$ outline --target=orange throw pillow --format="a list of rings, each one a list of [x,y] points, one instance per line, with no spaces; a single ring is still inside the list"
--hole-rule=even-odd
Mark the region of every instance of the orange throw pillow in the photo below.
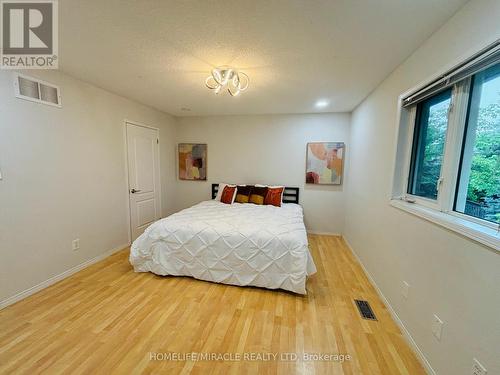
[[[267,192],[264,203],[266,205],[271,205],[279,207],[281,207],[282,198],[284,187],[274,188],[269,187]]]
[[[221,202],[227,204],[231,204],[233,203],[233,199],[236,191],[236,187],[225,186],[221,196]]]

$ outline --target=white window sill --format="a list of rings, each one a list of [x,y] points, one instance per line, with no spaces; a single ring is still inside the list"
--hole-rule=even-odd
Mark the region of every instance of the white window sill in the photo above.
[[[481,225],[458,217],[413,203],[411,203],[398,199],[391,199],[390,204],[394,207],[410,213],[462,235],[489,247],[498,252],[500,252],[500,235],[496,230]]]

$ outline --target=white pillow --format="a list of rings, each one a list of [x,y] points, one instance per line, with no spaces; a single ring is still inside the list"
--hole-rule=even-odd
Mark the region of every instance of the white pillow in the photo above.
[[[221,201],[222,192],[226,186],[232,187],[236,187],[237,186],[233,184],[219,183],[218,191],[216,196],[215,199],[217,201]],[[233,204],[236,196],[236,189],[234,194],[233,195],[232,202]]]

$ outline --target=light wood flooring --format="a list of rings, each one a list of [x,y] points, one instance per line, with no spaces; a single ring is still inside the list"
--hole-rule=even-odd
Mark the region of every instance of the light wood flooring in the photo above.
[[[139,374],[144,373],[167,374],[384,374],[421,374],[425,373],[354,257],[340,237],[310,235],[310,247],[319,272],[307,281],[308,296],[299,296],[287,292],[216,284],[183,277],[160,277],[150,273],[134,273],[128,261],[128,248],[38,293],[0,311],[0,374]],[[247,356],[246,360],[222,361],[201,361],[167,360],[167,353],[194,353],[216,355]],[[362,320],[353,302],[355,298],[369,300],[379,321]],[[303,361],[303,353],[350,355],[350,361]],[[276,360],[250,360],[249,355],[262,356],[277,354]],[[288,357],[283,353],[295,353],[299,358]]]

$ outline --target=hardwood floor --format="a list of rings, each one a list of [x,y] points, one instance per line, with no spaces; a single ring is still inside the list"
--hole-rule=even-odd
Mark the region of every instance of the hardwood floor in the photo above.
[[[130,374],[134,373],[259,374],[421,374],[425,373],[365,275],[341,238],[328,236],[310,235],[310,247],[319,272],[308,280],[308,296],[299,296],[286,292],[215,284],[184,277],[160,277],[149,273],[135,274],[128,262],[128,249],[124,250],[0,312],[0,373],[51,374]],[[232,361],[199,361],[167,360],[167,353],[182,355],[193,352],[232,356]],[[289,356],[287,361],[284,353],[344,354],[351,356],[348,361],[306,361]],[[379,321],[361,320],[353,298],[369,300]],[[251,360],[250,355],[260,356],[278,353],[276,360]],[[235,360],[239,352],[243,360]]]

